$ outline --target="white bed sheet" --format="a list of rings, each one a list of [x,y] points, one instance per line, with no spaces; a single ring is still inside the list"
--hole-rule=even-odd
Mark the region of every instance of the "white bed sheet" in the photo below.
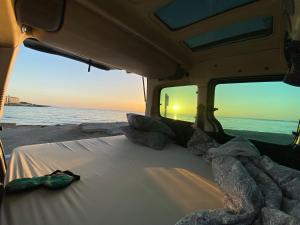
[[[17,178],[37,176],[48,174],[58,169],[63,170],[69,170],[81,176],[81,180],[72,184],[65,189],[53,191],[41,189],[28,192],[5,196],[1,206],[1,225],[170,225],[175,224],[181,217],[196,210],[216,208],[222,208],[222,201],[223,195],[212,180],[211,166],[200,158],[193,155],[183,148],[176,145],[170,144],[162,151],[158,151],[132,143],[123,136],[88,139],[82,140],[17,147],[13,152],[7,176],[7,182]]]

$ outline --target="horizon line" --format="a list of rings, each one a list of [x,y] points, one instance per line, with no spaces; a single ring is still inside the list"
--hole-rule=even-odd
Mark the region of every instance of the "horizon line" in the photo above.
[[[69,106],[53,105],[41,104],[29,103],[31,104],[40,105],[48,107],[64,108],[81,109],[86,109],[97,110],[114,111],[126,112],[129,111],[141,113],[145,113],[145,111],[144,110],[138,111],[140,110],[121,109],[106,108],[92,107],[87,107],[73,106]],[[32,107],[30,106],[19,106],[7,105],[3,106],[6,107]]]

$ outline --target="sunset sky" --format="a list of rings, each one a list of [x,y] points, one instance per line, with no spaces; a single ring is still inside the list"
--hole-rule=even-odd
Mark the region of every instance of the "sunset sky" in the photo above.
[[[83,108],[90,108],[111,109],[129,111],[143,112],[145,108],[142,86],[142,77],[134,74],[128,74],[124,71],[105,71],[94,68],[88,73],[88,65],[61,57],[43,53],[21,47],[9,84],[8,93],[12,96],[17,96],[23,101],[54,106],[59,106]],[[214,115],[219,116],[253,118],[298,121],[300,114],[299,100],[300,98],[300,89],[280,82],[267,82],[269,83],[251,84],[253,83],[233,84],[223,84],[217,86],[215,96],[215,107],[219,109]],[[197,106],[196,86],[180,87],[162,89],[161,112],[164,113],[164,97],[167,93],[170,98],[168,109],[168,116],[177,119],[186,119],[185,115],[189,116],[188,120],[194,120]],[[200,95],[202,90],[199,90]]]
[[[170,87],[164,88],[161,90],[160,103],[161,103],[160,108],[161,115],[164,116],[165,114],[165,96],[167,95],[169,99],[169,101],[167,105],[167,113],[166,117],[170,118],[175,119],[193,122],[195,121],[195,119],[197,108],[197,91],[198,89],[196,85],[190,85],[188,86],[174,87]]]
[[[243,118],[253,118],[264,119],[279,120],[298,121],[300,117],[300,108],[299,104],[300,94],[300,88],[289,85],[282,82],[261,82],[259,83],[251,83],[229,84],[223,84],[217,85],[215,95],[215,107],[219,109],[215,114],[217,116],[238,117]]]
[[[248,118],[274,120],[281,120],[298,122],[300,115],[300,108],[299,104],[300,94],[300,88],[289,85],[282,82],[258,82],[256,83],[246,83],[224,84],[220,84],[216,86],[215,97],[215,108],[219,109],[215,112],[215,116],[220,117],[229,117]],[[161,94],[161,104],[160,109],[162,116],[164,113],[165,105],[164,105],[166,93],[169,97],[169,102],[167,110],[167,117],[181,120],[185,120],[193,122],[196,114],[197,102],[197,86],[191,85],[192,86],[172,87],[162,89]],[[201,95],[202,91],[201,87],[198,91]]]
[[[8,95],[19,97],[21,101],[25,101],[37,104],[44,104],[54,106],[60,106],[84,108],[100,108],[133,111],[143,112],[145,107],[142,86],[142,77],[134,74],[128,74],[124,71],[104,71],[99,69],[93,68],[88,72],[88,65],[61,57],[32,50],[22,46],[16,61],[9,83]]]

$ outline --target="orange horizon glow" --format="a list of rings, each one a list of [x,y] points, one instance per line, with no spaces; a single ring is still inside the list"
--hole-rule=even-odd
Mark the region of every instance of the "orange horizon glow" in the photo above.
[[[58,103],[54,102],[50,104],[37,103],[37,104],[46,105],[54,107],[64,107],[77,108],[96,109],[110,110],[123,111],[146,112],[145,111],[145,105],[140,104],[138,103],[134,103],[130,102],[130,103],[125,102],[113,103],[88,103],[83,103],[79,105],[75,103],[73,104],[71,101],[67,100],[67,102],[63,103]]]
[[[129,74],[122,70],[115,70],[105,71],[92,67],[91,72],[87,72],[87,65],[76,61],[28,49],[22,46],[16,60],[11,77],[7,93],[11,96],[20,98],[20,101],[43,105],[63,107],[82,108],[141,112],[145,112],[145,105],[143,93],[142,77],[136,74]]]
[[[138,99],[134,101],[116,101],[112,102],[106,101],[101,101],[101,102],[91,98],[90,100],[88,99],[83,99],[85,100],[80,99],[64,98],[50,98],[48,99],[36,97],[30,97],[22,98],[18,96],[10,95],[8,96],[12,96],[20,98],[20,101],[28,102],[30,103],[55,107],[64,107],[77,108],[96,109],[111,110],[124,111],[145,112],[145,102]]]
[[[143,99],[138,98],[130,100],[126,99],[124,102],[124,99],[111,101],[112,100],[99,99],[91,97],[79,97],[74,98],[69,96],[65,97],[52,95],[51,97],[41,96],[43,97],[35,96],[28,96],[28,95],[24,98],[15,95],[9,94],[9,96],[19,97],[21,101],[27,102],[35,104],[51,106],[56,107],[64,107],[79,108],[96,109],[115,110],[126,111],[145,112],[145,103]]]

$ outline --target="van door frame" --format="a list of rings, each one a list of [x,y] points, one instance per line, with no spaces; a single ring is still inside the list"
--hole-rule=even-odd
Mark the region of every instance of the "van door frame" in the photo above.
[[[215,130],[209,134],[214,138],[220,143],[222,144],[232,139],[234,137],[225,133],[219,121],[215,118],[214,113],[214,109],[215,89],[218,84],[242,83],[253,82],[270,82],[283,81],[284,75],[276,74],[278,75],[249,76],[245,77],[223,78],[210,80],[208,85],[207,106],[207,119],[209,123],[211,123]],[[299,147],[295,145],[295,142],[289,145],[281,145],[259,141],[257,140],[250,140],[260,151],[262,155],[267,155],[275,161],[286,166],[294,168],[300,170],[300,154]]]

